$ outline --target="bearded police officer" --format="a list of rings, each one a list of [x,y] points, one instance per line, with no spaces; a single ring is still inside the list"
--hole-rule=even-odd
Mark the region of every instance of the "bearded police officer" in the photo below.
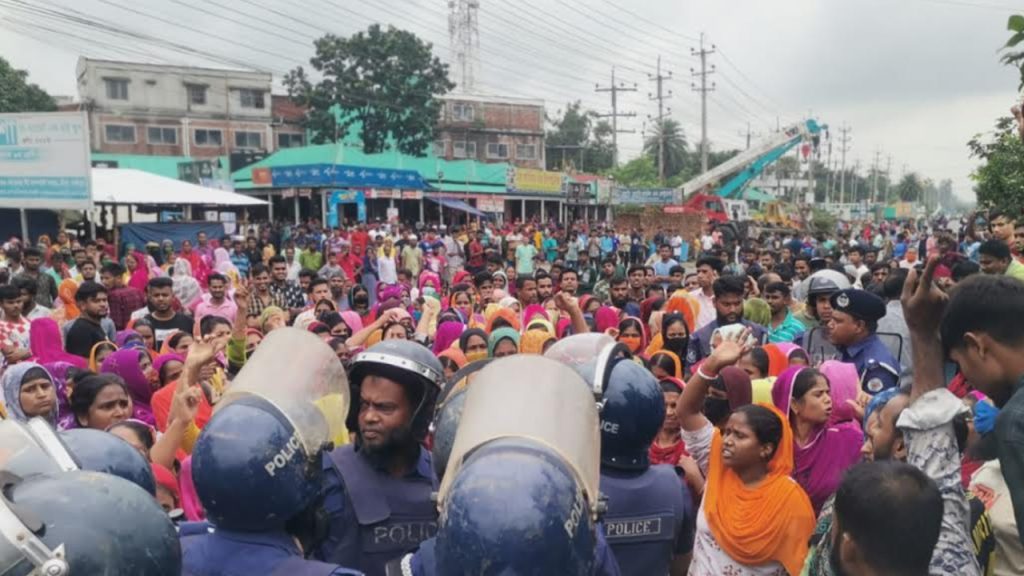
[[[291,327],[273,331],[242,369],[197,440],[192,455],[192,479],[209,523],[184,523],[180,529],[183,558],[183,576],[239,576],[257,574],[280,576],[336,576],[361,574],[337,565],[305,559],[305,553],[316,545],[327,519],[319,503],[323,453],[330,448],[330,428],[317,403],[327,394],[348,388],[344,370],[331,349],[311,333]],[[201,364],[186,363],[186,371]],[[347,407],[347,393],[341,403]]]
[[[336,449],[324,457],[324,505],[329,517],[327,536],[317,555],[324,560],[358,568],[371,576],[384,576],[387,562],[402,556],[436,533],[437,510],[432,498],[435,483],[430,454],[423,446],[443,376],[443,369],[437,358],[425,347],[408,340],[388,340],[375,345],[353,358],[350,373],[353,395],[357,400],[355,414],[358,431],[355,444]]]
[[[862,391],[873,395],[883,390],[897,386],[899,382],[899,362],[876,334],[878,321],[886,314],[885,304],[878,296],[863,290],[847,289],[834,293],[831,298],[832,313],[829,323],[829,338],[840,352],[842,361],[854,364],[860,377]]]

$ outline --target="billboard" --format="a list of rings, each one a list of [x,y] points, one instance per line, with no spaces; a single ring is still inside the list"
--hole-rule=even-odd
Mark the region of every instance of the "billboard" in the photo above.
[[[659,189],[637,188],[616,188],[612,196],[614,204],[621,205],[680,204],[681,202],[681,193],[676,189],[671,188]]]
[[[84,112],[55,112],[48,113],[0,114],[0,207],[9,208],[85,210],[92,208],[90,147],[87,120]]]
[[[563,190],[563,174],[559,172],[552,172],[543,170],[514,167],[510,167],[507,176],[507,185],[510,191],[517,192],[527,192],[549,194],[560,194]]]

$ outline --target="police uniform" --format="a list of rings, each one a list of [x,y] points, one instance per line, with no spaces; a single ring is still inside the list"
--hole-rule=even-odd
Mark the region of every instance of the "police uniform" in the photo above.
[[[861,387],[864,392],[874,395],[882,391],[899,385],[899,363],[888,348],[874,332],[863,339],[851,345],[838,347],[841,361],[854,364],[860,377]],[[848,289],[835,293],[831,298],[831,304],[833,309],[865,321],[877,323],[886,313],[884,302],[874,294],[862,290]]]
[[[371,576],[383,576],[388,562],[416,549],[423,541],[435,535],[437,530],[437,509],[431,497],[436,484],[429,452],[422,448],[414,470],[401,479],[376,469],[351,444],[326,454],[323,462],[324,484],[324,507],[329,516],[328,534],[317,556],[328,561],[358,568]]]
[[[305,559],[293,538],[284,531],[262,532],[243,532],[223,530],[216,530],[207,522],[183,523],[179,531],[181,538],[183,570],[181,576],[249,576],[253,574],[267,574],[271,576],[360,576],[360,572],[346,569],[339,566]]]

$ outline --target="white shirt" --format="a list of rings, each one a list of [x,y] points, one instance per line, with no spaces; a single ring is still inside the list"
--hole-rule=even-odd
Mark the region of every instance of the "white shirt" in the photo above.
[[[700,307],[695,323],[695,331],[699,330],[716,319],[717,314],[715,309],[713,296],[706,296],[701,288],[690,292],[690,294],[698,300]]]

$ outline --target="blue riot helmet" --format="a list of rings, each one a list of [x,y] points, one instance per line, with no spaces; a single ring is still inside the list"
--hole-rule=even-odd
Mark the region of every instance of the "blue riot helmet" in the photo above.
[[[473,377],[494,359],[486,359],[469,364],[456,372],[446,383],[438,399],[434,419],[431,425],[432,437],[432,463],[437,479],[443,477],[459,423],[465,402],[465,392]]]
[[[80,469],[105,473],[120,477],[141,487],[152,495],[156,495],[156,484],[151,466],[138,450],[121,438],[110,433],[92,429],[73,429],[57,434],[80,465]]]
[[[539,356],[516,356],[496,360],[480,371],[466,391],[464,409],[438,495],[439,523],[436,544],[437,572],[443,574],[504,574],[535,573],[589,576],[593,570],[596,538],[595,525],[600,512],[598,497],[600,458],[597,408],[591,391],[582,377],[567,365]]]
[[[649,448],[663,423],[665,415],[664,395],[657,381],[650,371],[632,360],[615,360],[610,377],[604,391],[602,407],[600,412],[601,424],[601,464],[622,469],[645,469],[649,463],[648,456]]]
[[[372,375],[386,378],[401,385],[415,405],[411,427],[413,438],[422,442],[426,436],[433,416],[437,398],[444,381],[443,367],[437,357],[427,348],[413,341],[396,339],[379,342],[354,357],[351,363],[349,373],[351,380],[353,397],[360,398],[359,388],[364,378]],[[349,414],[349,427],[353,429],[357,428],[358,400]]]
[[[338,402],[324,403],[325,398],[340,398],[343,409],[348,410],[348,387],[344,369],[328,345],[309,332],[293,328],[273,330],[247,362],[219,403],[196,443],[192,455],[192,477],[196,491],[210,521],[222,528],[241,531],[264,531],[284,528],[289,520],[305,510],[317,500],[321,486],[321,453],[330,449],[330,427],[321,406],[338,406]]]
[[[103,574],[109,576],[179,576],[181,572],[181,552],[175,527],[153,497],[129,481],[107,474],[84,471],[58,472],[21,478],[6,471],[0,473],[0,574],[7,576],[72,576],[80,574]]]
[[[134,447],[115,435],[93,429],[76,429],[58,433],[42,418],[34,418],[25,423],[7,420],[0,423],[0,447],[17,444],[23,448],[27,447],[26,441],[30,441],[37,449],[31,450],[17,450],[10,453],[18,455],[5,463],[4,469],[22,477],[45,472],[83,470],[107,473],[123,478],[139,486],[155,496],[156,484],[149,463]],[[37,458],[38,454],[46,454],[44,459]]]

